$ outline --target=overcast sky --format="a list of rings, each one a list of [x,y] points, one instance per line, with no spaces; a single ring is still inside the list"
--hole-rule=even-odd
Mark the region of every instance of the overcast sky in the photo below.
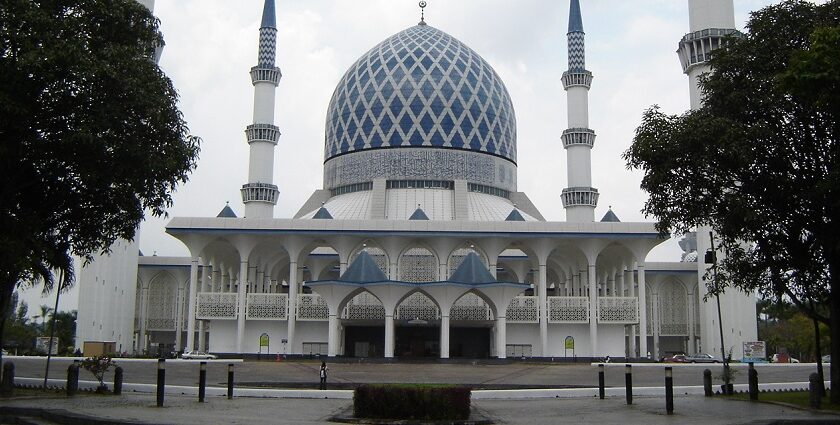
[[[188,183],[178,189],[169,216],[215,216],[228,200],[239,217],[244,210],[238,189],[247,181],[248,149],[243,130],[252,120],[253,89],[248,70],[256,64],[258,31],[264,0],[156,0],[155,8],[166,43],[160,66],[173,81],[180,95],[180,106],[192,133],[203,139],[198,167]],[[620,154],[628,148],[644,110],[657,103],[667,113],[681,113],[689,107],[688,83],[675,52],[680,38],[688,31],[687,0],[581,0],[586,38],[587,67],[595,76],[590,95],[590,127],[598,134],[593,152],[593,184],[601,193],[596,220],[611,206],[622,221],[646,221],[641,212],[646,196],[639,188],[642,173],[627,171]],[[567,0],[428,0],[426,22],[462,41],[490,62],[506,84],[516,111],[518,135],[518,184],[550,222],[566,220],[559,193],[566,185],[566,156],[559,136],[566,127],[566,97],[560,77],[566,66]],[[281,191],[274,217],[291,218],[314,190],[321,188],[325,113],[334,88],[348,67],[376,43],[419,22],[417,0],[276,0],[278,32],[277,63],[284,74],[277,91],[276,123],[283,132],[276,150],[275,183]],[[184,245],[164,232],[168,218],[150,218],[142,225],[139,240],[144,255],[189,255]],[[779,1],[763,0],[735,0],[736,23],[741,30],[751,11]],[[673,240],[653,250],[650,261],[679,261],[680,250]],[[48,300],[38,300],[38,290],[32,289],[25,294],[32,311]],[[61,309],[76,308],[75,290]]]

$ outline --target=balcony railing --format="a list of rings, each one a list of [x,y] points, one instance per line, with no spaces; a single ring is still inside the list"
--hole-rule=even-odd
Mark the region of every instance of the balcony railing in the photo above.
[[[259,293],[257,294],[248,294],[246,301],[246,319],[251,320],[286,320],[288,309],[288,294],[266,293]]]
[[[508,323],[539,323],[539,304],[538,297],[534,296],[518,296],[513,298],[507,308],[506,315],[506,319]]]
[[[590,314],[588,297],[548,297],[548,321],[551,323],[589,323]]]
[[[297,311],[297,321],[325,321],[329,319],[329,310],[327,304],[320,295],[314,294],[298,294]]]
[[[237,318],[238,307],[237,305],[238,295],[235,293],[197,293],[196,318],[202,320],[214,319],[229,320]]]
[[[598,311],[598,323],[631,324],[638,323],[639,319],[639,314],[638,299],[635,297],[604,297],[598,299],[599,306]]]

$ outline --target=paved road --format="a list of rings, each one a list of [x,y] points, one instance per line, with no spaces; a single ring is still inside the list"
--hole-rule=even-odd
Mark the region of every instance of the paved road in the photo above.
[[[410,363],[375,364],[331,363],[328,381],[341,387],[348,388],[361,383],[445,383],[470,385],[479,388],[552,388],[597,386],[597,368],[589,365],[514,363],[497,365],[467,364]],[[319,362],[313,361],[248,361],[234,364],[237,386],[284,388],[317,388]],[[805,382],[816,367],[813,363],[797,365],[761,365],[757,366],[760,382]],[[167,360],[167,384],[197,386],[199,363],[193,361]],[[156,383],[156,362],[117,361],[123,368],[126,383]],[[717,376],[721,365],[673,365],[675,385],[702,385],[702,371],[708,366]],[[661,386],[664,382],[664,365],[634,366],[633,386]],[[13,358],[7,358],[15,363],[17,377],[43,378],[45,358]],[[221,385],[227,380],[227,360],[208,364],[208,384]],[[606,369],[606,386],[624,387],[624,364],[610,364]],[[52,359],[50,377],[64,378],[70,359]],[[746,366],[739,366],[740,373],[736,376],[736,383],[746,383]],[[90,375],[82,370],[82,380],[93,380]]]
[[[666,415],[663,401],[659,398],[636,398],[632,406],[626,406],[621,398],[599,399],[550,399],[519,401],[478,401],[473,404],[480,412],[501,424],[524,424],[543,425],[563,423],[588,424],[632,424],[641,423],[646,425],[671,424],[769,424],[781,418],[800,423],[810,420],[824,420],[820,423],[840,423],[840,416],[819,414],[773,405],[695,396],[675,398],[675,415]],[[228,400],[224,398],[210,398],[207,403],[200,404],[192,397],[167,397],[164,408],[155,407],[154,395],[129,394],[116,397],[86,396],[67,398],[4,400],[3,406],[55,409],[101,418],[126,420],[145,423],[187,425],[228,424],[307,424],[326,423],[330,417],[349,407],[351,402],[343,400],[318,400],[239,398]]]

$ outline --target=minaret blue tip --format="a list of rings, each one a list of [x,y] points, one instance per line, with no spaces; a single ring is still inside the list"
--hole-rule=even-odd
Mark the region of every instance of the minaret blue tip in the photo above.
[[[274,0],[265,0],[262,19],[261,28],[276,28],[276,19],[275,4]]]
[[[569,23],[568,32],[584,32],[580,5],[579,0],[571,0],[570,7]]]

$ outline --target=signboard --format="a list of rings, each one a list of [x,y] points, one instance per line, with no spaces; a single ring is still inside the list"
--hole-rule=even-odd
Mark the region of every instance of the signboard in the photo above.
[[[570,350],[568,349],[574,350],[575,346],[574,338],[571,336],[567,336],[565,339],[565,349]]]
[[[750,362],[755,363],[766,362],[767,357],[766,352],[766,343],[763,341],[756,341],[752,342],[743,342],[743,355],[742,362],[748,363]]]
[[[270,338],[268,334],[266,333],[262,333],[259,338],[259,341],[260,347],[269,347],[269,342]]]
[[[48,350],[48,347],[50,347],[50,337],[36,337],[36,351],[40,353],[47,354]],[[52,338],[51,355],[57,355],[58,353],[59,340],[58,337]]]

